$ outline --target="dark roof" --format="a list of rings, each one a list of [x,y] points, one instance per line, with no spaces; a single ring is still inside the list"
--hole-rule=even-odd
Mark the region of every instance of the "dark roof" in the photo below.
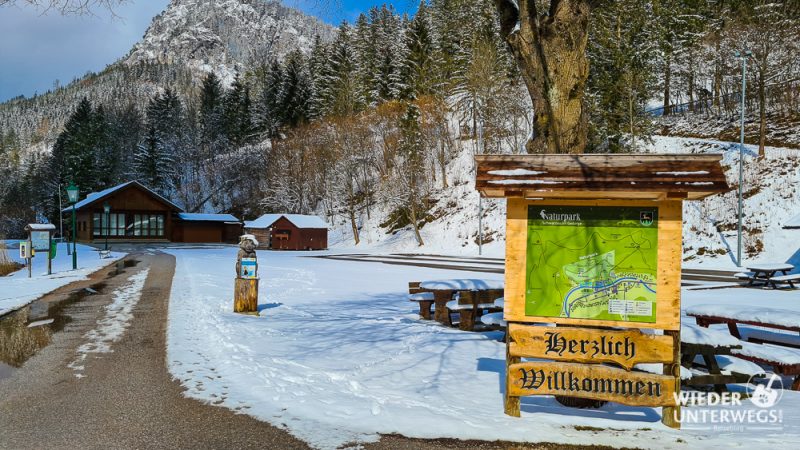
[[[157,200],[173,208],[179,212],[183,212],[183,209],[137,181],[133,180],[108,188],[102,191],[88,194],[84,199],[75,204],[75,209],[79,210],[85,207],[107,198],[113,194],[131,185],[138,187],[147,192]],[[72,210],[72,206],[68,206],[67,208],[62,209],[62,212],[68,212]]]
[[[615,154],[535,154],[531,155],[475,155],[477,167],[476,187],[484,197],[573,198],[614,198],[647,199],[676,198],[697,199],[730,190],[720,163],[722,156],[718,154],[686,155]]]

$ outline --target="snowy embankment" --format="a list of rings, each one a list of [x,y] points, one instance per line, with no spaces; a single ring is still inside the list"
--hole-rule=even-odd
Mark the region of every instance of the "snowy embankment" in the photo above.
[[[33,258],[32,277],[28,279],[28,269],[24,268],[5,277],[0,277],[0,316],[28,304],[48,293],[58,288],[73,282],[87,279],[89,275],[125,256],[125,253],[112,252],[109,258],[101,259],[96,249],[91,247],[78,244],[78,270],[72,270],[72,256],[67,254],[66,244],[58,244],[57,255],[52,264],[52,275],[47,276],[47,259],[46,254],[41,252]],[[21,263],[17,248],[8,248],[8,253],[11,258]]]
[[[473,166],[471,145],[467,142],[447,166],[449,188],[437,190],[434,196],[437,201],[431,212],[432,220],[420,229],[425,246],[418,246],[410,225],[390,234],[382,225],[392,211],[384,205],[377,205],[371,210],[369,219],[363,214],[360,223],[361,243],[355,247],[349,222],[341,218],[334,219],[329,241],[332,249],[368,253],[406,252],[455,255],[477,255],[479,195],[474,188]],[[800,268],[800,230],[782,229],[791,218],[800,214],[800,150],[767,147],[765,159],[757,160],[757,146],[747,145],[744,174],[744,262],[791,262]],[[705,200],[684,202],[684,263],[686,267],[735,269],[737,190],[727,194],[713,196]],[[738,144],[704,139],[656,136],[644,151],[655,153],[722,153],[724,166],[731,187],[738,187]],[[505,249],[505,200],[483,199],[484,256],[503,257]]]
[[[503,415],[505,348],[497,333],[464,332],[417,319],[416,305],[406,300],[408,282],[452,278],[501,279],[499,275],[309,258],[307,253],[260,252],[260,317],[232,314],[235,248],[200,250],[169,250],[178,259],[170,302],[167,357],[170,372],[182,383],[190,397],[243,412],[283,428],[318,448],[335,448],[346,443],[374,441],[382,434],[397,433],[410,437],[524,441],[659,448],[686,448],[686,441],[709,449],[737,445],[758,448],[795,448],[800,440],[800,394],[786,391],[780,404],[784,415],[784,431],[715,432],[670,430],[660,423],[660,410],[608,404],[596,411],[561,407],[552,397],[527,397],[522,400],[522,417],[518,419]],[[764,302],[728,290],[684,292],[684,304]],[[789,298],[797,294],[757,290],[753,295],[781,296],[775,300],[800,310],[800,303]]]

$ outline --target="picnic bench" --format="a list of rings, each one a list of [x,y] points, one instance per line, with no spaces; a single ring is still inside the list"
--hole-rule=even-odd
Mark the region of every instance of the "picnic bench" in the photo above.
[[[431,320],[431,306],[434,306],[433,319],[448,326],[453,326],[451,312],[459,315],[458,328],[469,331],[474,330],[477,320],[486,312],[493,312],[499,309],[492,303],[495,298],[503,295],[503,280],[453,279],[451,280],[438,280],[409,283],[409,301],[418,302],[420,318],[427,320]]]
[[[791,288],[795,288],[794,283],[800,283],[800,273],[790,274],[794,267],[792,264],[784,263],[770,263],[766,264],[755,264],[747,266],[748,272],[742,272],[735,274],[736,278],[743,281],[747,281],[746,286],[753,286],[758,282],[764,287],[772,286],[774,289],[778,289],[778,284],[783,285],[788,284]],[[776,275],[779,271],[783,275]]]
[[[740,348],[734,348],[730,350],[731,355],[747,361],[771,366],[775,373],[788,376],[795,376],[792,386],[792,390],[800,390],[800,315],[796,311],[758,307],[727,307],[722,309],[717,305],[699,305],[687,309],[687,315],[695,318],[697,325],[707,328],[715,324],[725,324],[733,337],[741,339]]]
[[[723,332],[709,329],[688,323],[683,323],[681,327],[681,366],[689,370],[689,376],[683,381],[683,385],[692,386],[713,385],[716,392],[724,392],[727,384],[744,383],[749,381],[752,376],[765,375],[765,371],[756,364],[733,356],[733,351],[740,349],[743,343],[736,338]],[[702,373],[694,369],[698,366],[703,367],[706,372]]]

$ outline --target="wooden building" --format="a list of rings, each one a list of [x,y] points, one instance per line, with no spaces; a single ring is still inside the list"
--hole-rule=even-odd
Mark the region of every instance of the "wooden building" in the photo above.
[[[323,220],[317,216],[293,214],[266,214],[253,221],[245,222],[245,232],[256,236],[259,241],[259,248],[265,249],[288,250],[322,250],[327,249],[327,237],[329,225]]]
[[[240,220],[229,214],[201,214],[185,213],[182,208],[136,181],[130,181],[90,195],[75,204],[77,233],[78,242],[105,242],[106,238],[111,242],[153,242],[236,243],[242,232],[242,225]],[[65,217],[65,224],[71,224],[72,205],[61,210]],[[105,204],[111,208],[107,215],[104,210]]]

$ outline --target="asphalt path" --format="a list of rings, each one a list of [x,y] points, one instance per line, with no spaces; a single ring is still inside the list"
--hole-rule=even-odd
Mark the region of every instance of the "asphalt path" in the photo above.
[[[97,272],[90,279],[59,289],[37,301],[35,307],[62,302],[69,295],[92,285],[98,292],[66,306],[61,312],[71,318],[62,330],[51,335],[50,343],[8,376],[0,378],[0,449],[104,449],[153,448],[204,449],[251,448],[284,449],[309,448],[306,444],[284,430],[237,411],[202,403],[183,396],[183,388],[169,376],[166,364],[166,330],[170,290],[175,267],[174,257],[160,252],[149,250],[128,256],[139,263],[120,272],[112,267]],[[68,366],[77,356],[77,347],[87,342],[86,333],[96,328],[115,289],[128,285],[130,277],[146,268],[150,269],[139,302],[133,310],[133,317],[122,338],[111,345],[111,352],[90,354],[83,363],[84,369],[78,372]],[[463,441],[451,439],[411,439],[396,435],[386,435],[379,442],[363,445],[369,449],[458,449],[591,448],[548,443],[526,444],[503,442]]]
[[[0,382],[0,449],[81,448],[308,448],[306,444],[282,430],[248,416],[225,408],[211,406],[183,397],[183,388],[168,375],[165,359],[165,336],[169,295],[175,264],[173,256],[160,253],[153,255],[136,255],[139,264],[107,279],[105,288],[97,295],[88,296],[65,311],[74,319],[62,331],[53,335],[53,341],[8,378]],[[86,340],[83,334],[96,327],[97,319],[103,316],[103,306],[111,301],[110,293],[117,287],[125,285],[129,276],[150,266],[142,297],[133,312],[133,320],[121,340],[112,344],[113,353],[90,355],[85,362],[84,378],[78,378],[68,364],[75,360],[77,347]]]

